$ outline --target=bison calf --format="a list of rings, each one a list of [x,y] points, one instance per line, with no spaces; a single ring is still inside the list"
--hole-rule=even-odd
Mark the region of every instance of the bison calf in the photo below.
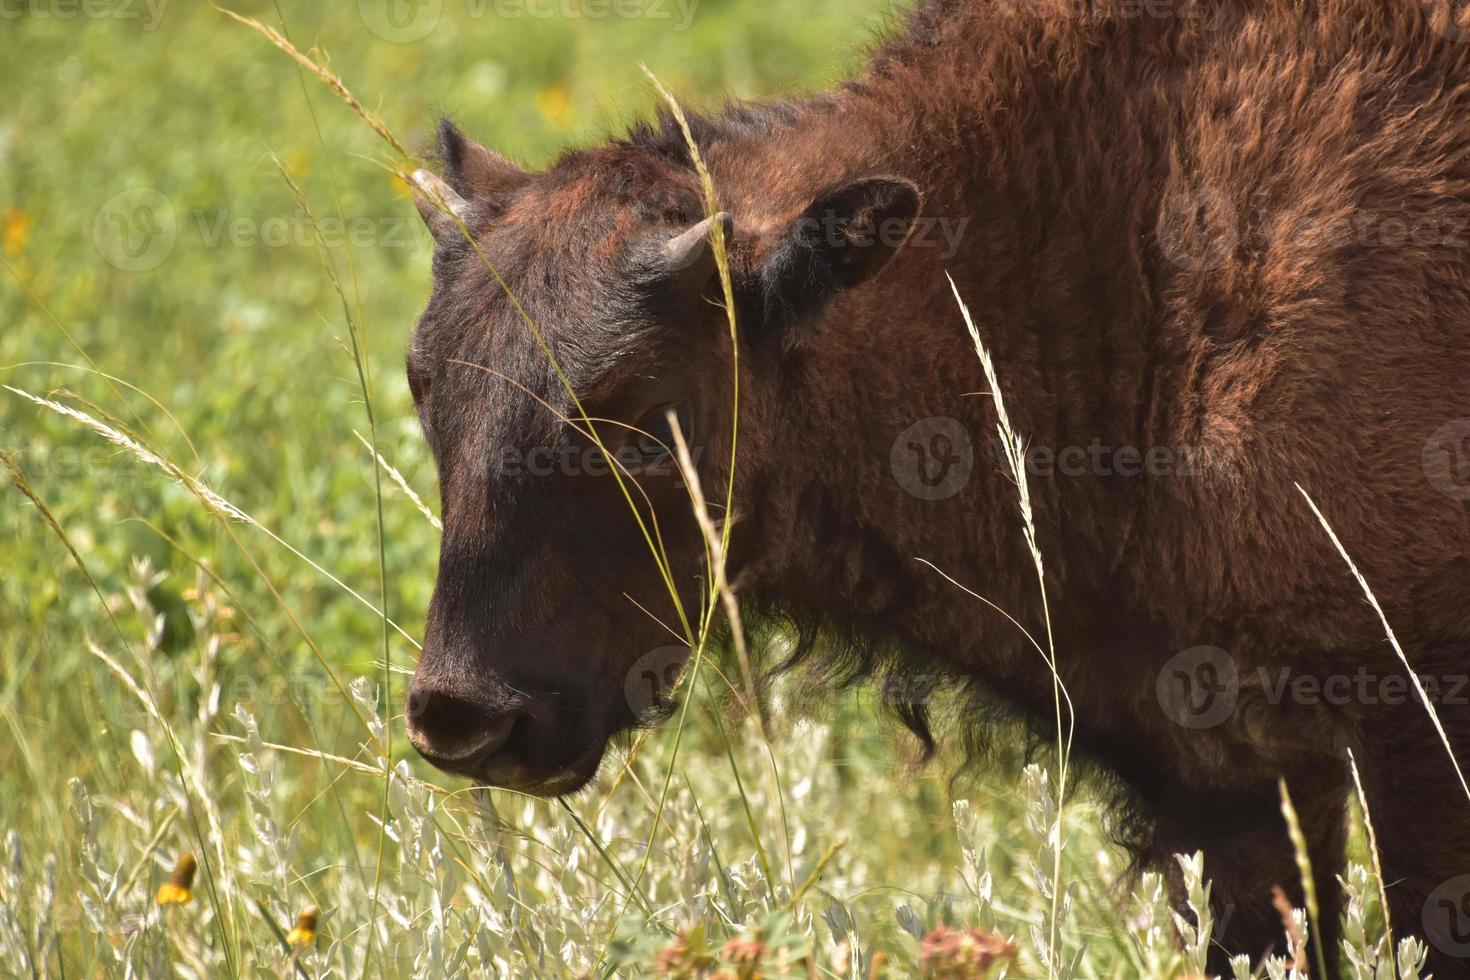
[[[1335,954],[1351,748],[1361,767],[1397,930],[1428,936],[1437,977],[1470,975],[1470,800],[1365,596],[1295,486],[1311,493],[1370,583],[1457,750],[1470,747],[1470,403],[1470,35],[1437,0],[1249,0],[1141,5],[1124,0],[926,1],[853,82],[807,99],[740,106],[690,120],[725,213],[709,219],[685,138],[669,118],[530,174],[444,124],[440,133],[441,177],[420,173],[418,203],[436,238],[433,292],[408,354],[409,381],[440,473],[445,525],[439,574],[406,716],[414,745],[436,765],[481,781],[549,795],[573,792],[595,775],[609,738],[641,720],[625,678],[666,640],[676,593],[692,609],[701,595],[705,545],[668,454],[671,412],[694,447],[705,488],[728,479],[735,365],[711,238],[726,242],[739,327],[739,438],[729,570],[750,613],[782,611],[812,632],[848,638],[814,648],[861,670],[942,673],[1050,724],[1053,678],[1015,623],[1040,636],[1045,624],[1010,473],[993,443],[995,407],[945,276],[952,276],[994,357],[1024,453],[1062,677],[1075,708],[1077,746],[1114,777],[1129,818],[1119,825],[1140,863],[1170,869],[1169,854],[1204,849],[1216,890],[1219,956],[1281,949],[1273,885],[1303,904],[1276,783],[1287,780],[1310,842],[1327,948]],[[920,698],[902,698],[901,713],[927,737]],[[656,568],[643,535],[655,529],[669,562]],[[960,593],[935,567],[1015,617]],[[637,483],[626,499],[607,456]]]

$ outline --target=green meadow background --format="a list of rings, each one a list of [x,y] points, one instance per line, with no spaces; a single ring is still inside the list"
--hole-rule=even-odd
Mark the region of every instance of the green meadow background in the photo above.
[[[272,160],[278,157],[322,222],[330,262],[348,297],[384,456],[435,510],[435,480],[402,372],[403,351],[429,287],[429,243],[384,142],[327,88],[264,38],[198,0],[6,0],[0,21],[0,383],[110,423],[254,519],[219,518],[176,478],[77,419],[0,388],[0,443],[41,505],[0,482],[0,830],[7,834],[0,883],[0,971],[22,975],[359,975],[755,974],[844,976],[983,975],[988,941],[1015,943],[1010,973],[1097,976],[1184,975],[1199,957],[1178,951],[1156,879],[1115,890],[1123,864],[1086,792],[1069,794],[1061,882],[1068,902],[1052,902],[1054,857],[1046,838],[1056,778],[1007,755],[951,784],[956,759],[914,769],[909,742],[878,717],[872,692],[842,695],[820,719],[779,718],[769,743],[700,690],[676,759],[672,726],[647,737],[634,764],[565,805],[471,793],[411,757],[398,714],[415,647],[392,633],[386,697],[381,605],[409,636],[419,636],[435,571],[438,532],[397,486],[384,482],[382,569],[366,409],[349,327],[311,221]],[[272,25],[332,72],[414,152],[427,147],[438,115],[451,114],[467,133],[531,167],[620,132],[655,106],[642,63],[690,105],[814,90],[851,73],[895,10],[887,0],[343,0],[230,0],[230,9]],[[159,891],[184,853],[199,855],[187,905],[159,905]],[[1056,926],[1058,957],[1047,962],[1053,906],[1071,905]],[[391,759],[374,749],[372,725],[393,731]],[[286,932],[315,906],[314,938]]]

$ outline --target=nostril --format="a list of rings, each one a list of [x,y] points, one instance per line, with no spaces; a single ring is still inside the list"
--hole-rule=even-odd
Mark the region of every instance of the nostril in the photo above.
[[[508,739],[518,712],[514,706],[498,712],[441,690],[415,688],[410,690],[406,707],[406,719],[410,740],[418,751],[427,756],[446,761],[456,761],[475,755],[492,753]]]

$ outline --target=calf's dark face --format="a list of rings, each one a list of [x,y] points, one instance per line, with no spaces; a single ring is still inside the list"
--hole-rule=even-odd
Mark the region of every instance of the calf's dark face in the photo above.
[[[705,487],[722,488],[728,473],[732,353],[710,237],[715,220],[730,238],[729,216],[705,219],[694,175],[655,155],[615,146],[568,157],[545,174],[531,175],[470,141],[446,122],[439,137],[444,177],[416,173],[415,200],[436,238],[433,291],[408,353],[407,370],[416,405],[439,472],[444,527],[438,576],[405,715],[411,742],[431,763],[481,782],[546,795],[572,793],[595,776],[609,740],[662,708],[645,678],[666,678],[679,661],[682,629],[673,592],[692,617],[700,608],[705,552],[679,465],[671,454],[674,425],[683,434]],[[756,267],[739,274],[752,292],[752,320],[770,303],[759,290],[781,287]],[[811,263],[809,254],[787,255],[777,242],[777,263]],[[648,539],[660,542],[667,566],[657,563]]]

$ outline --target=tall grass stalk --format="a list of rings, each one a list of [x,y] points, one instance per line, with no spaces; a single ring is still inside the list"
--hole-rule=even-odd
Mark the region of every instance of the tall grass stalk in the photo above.
[[[79,422],[107,440],[129,451],[139,460],[164,471],[193,494],[214,516],[248,525],[266,536],[379,617],[383,617],[391,628],[417,650],[420,643],[399,624],[386,616],[382,609],[258,519],[209,486],[203,479],[190,474],[149,444],[142,443],[139,436],[125,431],[115,420],[100,421],[87,413],[58,402],[9,385],[0,385],[4,389],[33,403]]]
[[[436,530],[442,532],[443,526],[439,517],[433,513],[399,470],[378,451],[370,442],[354,429],[353,434],[372,455],[377,466],[387,473],[389,477],[414,506]]]
[[[322,81],[402,158],[411,160],[413,155],[401,144],[388,127],[376,114],[366,109],[347,87],[338,75],[310,58],[280,33],[260,21],[239,14],[216,4],[211,5],[219,12],[259,33],[279,49],[296,61],[298,65]]]
[[[100,420],[79,410],[7,385],[0,385],[15,394],[61,415],[78,421],[104,438],[130,451],[138,459],[163,470],[193,494],[212,516],[253,568],[342,695],[346,697],[348,693],[339,676],[286,602],[271,579],[235,533],[233,523],[237,521],[260,530],[325,575],[347,593],[381,614],[375,606],[288,544],[263,524],[216,492],[200,479],[192,476],[159,452],[141,442],[135,434],[124,431],[115,419]],[[368,720],[359,713],[359,720],[368,728]]]
[[[732,382],[730,453],[725,492],[724,516],[717,536],[683,435],[672,415],[671,420],[682,474],[689,492],[692,510],[707,540],[706,562],[711,574],[711,584],[699,622],[698,637],[691,637],[694,654],[684,687],[688,694],[682,701],[661,792],[637,881],[644,876],[667,801],[687,720],[689,706],[698,689],[697,682],[705,656],[717,601],[725,609],[758,733],[769,753],[769,741],[760,711],[737,603],[726,575],[725,564],[733,521],[734,492],[739,446],[740,393],[739,341],[728,252],[723,223],[717,219],[719,208],[713,181],[680,104],[645,65],[642,69],[677,121],[701,183],[710,230],[710,241],[721,286],[731,346]],[[784,817],[784,799],[774,755],[770,753],[775,795]],[[789,874],[791,870],[789,835],[785,838]],[[743,782],[738,782],[739,791],[748,814]],[[767,863],[767,881],[775,885]]]
[[[713,181],[681,106],[669,91],[647,67],[643,66],[643,71],[671,111],[679,126],[700,180],[706,207],[706,217],[711,219],[711,243],[719,276],[731,347],[732,369],[731,442],[727,484],[719,554],[728,553],[734,502],[733,492],[738,457],[740,410],[740,348],[733,289],[723,223],[717,220],[719,209]],[[742,661],[742,670],[749,676],[749,664]]]
[[[1390,960],[1393,961],[1394,973],[1397,977],[1397,963],[1394,959],[1395,946],[1386,888],[1386,880],[1383,873],[1378,844],[1369,806],[1353,751],[1350,746],[1347,750],[1347,756],[1356,794],[1362,814],[1375,883],[1377,887]]]
[[[220,898],[215,875],[220,871],[208,857],[209,847],[199,820],[198,809],[194,794],[190,791],[183,750],[170,725],[157,712],[155,707],[152,713],[159,723],[170,749],[177,776],[188,806],[191,826],[199,852],[205,856],[203,863],[211,903],[214,909],[222,947],[231,973],[238,974],[234,941],[227,927],[226,909]],[[100,604],[117,635],[136,660],[151,671],[151,662],[137,655],[111,610],[96,580],[67,532],[45,501],[35,490],[19,467],[9,455],[0,452],[0,468],[4,469],[12,486],[32,503],[44,522],[65,548]],[[156,705],[156,699],[149,695],[144,703]]]
[[[1470,788],[1432,699],[1426,692],[1418,675],[1409,661],[1375,595],[1328,521],[1311,496],[1300,484],[1295,484],[1298,489],[1345,562],[1377,615],[1391,645],[1407,672],[1411,683],[1418,695],[1417,700],[1423,704],[1452,764],[1466,797],[1470,801]]]
[[[326,237],[315,211],[283,162],[272,153],[273,162],[299,205],[308,216],[323,269],[339,298],[350,343],[350,351],[362,395],[369,434],[369,447],[375,459],[380,457],[370,375],[357,322],[327,245]],[[373,469],[376,536],[380,598],[382,605],[383,696],[389,718],[393,702],[391,637],[389,631],[389,598],[381,468],[375,465]],[[369,922],[368,945],[364,965],[364,973],[370,967],[376,946],[378,912],[381,908],[380,892],[390,792],[392,783],[393,727],[391,723],[383,727],[384,773],[377,852],[372,894],[373,919]]]
[[[1050,976],[1058,976],[1062,969],[1060,938],[1061,895],[1063,890],[1061,876],[1064,806],[1075,720],[1072,702],[1058,671],[1044,564],[1037,536],[1024,460],[1025,442],[1012,426],[1004,401],[997,373],[990,355],[952,277],[947,276],[993,396],[997,417],[997,429],[1007,462],[1015,482],[1025,538],[1036,573],[1046,635],[1046,648],[1043,652],[1053,680],[1054,708],[1058,758],[1058,776],[1055,825],[1052,832],[1053,866],[1051,909],[1048,926],[1047,966]],[[1063,702],[1067,707],[1064,727]]]
[[[1305,900],[1310,929],[1310,941],[1318,977],[1328,977],[1325,965],[1324,938],[1319,911],[1319,904],[1311,858],[1306,839],[1290,794],[1287,782],[1284,777],[1278,780],[1281,809],[1292,845]]]

